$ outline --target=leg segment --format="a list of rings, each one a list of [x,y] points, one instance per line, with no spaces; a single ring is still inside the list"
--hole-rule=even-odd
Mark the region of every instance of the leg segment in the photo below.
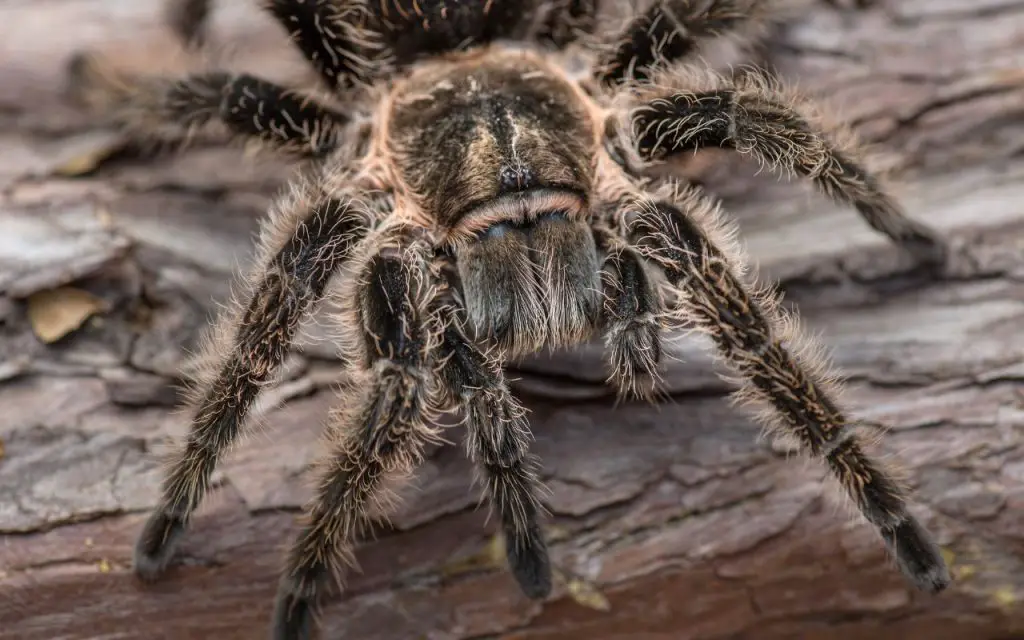
[[[640,397],[649,397],[653,392],[662,350],[661,335],[659,318],[662,312],[662,303],[639,254],[629,246],[620,236],[609,229],[598,226],[594,235],[605,260],[601,271],[604,296],[603,315],[605,327],[605,347],[609,357],[613,383],[622,397],[628,393]]]
[[[195,47],[201,46],[206,38],[206,29],[211,8],[211,0],[168,0],[166,7],[166,20],[171,29],[186,46]]]
[[[340,127],[348,120],[345,116],[278,85],[251,75],[210,72],[180,79],[150,78],[133,78],[122,76],[97,59],[82,55],[72,64],[72,72],[78,92],[103,111],[118,125],[142,141],[175,142],[187,140],[200,130],[218,124],[232,136],[256,140],[276,149],[304,156],[321,157],[337,148]]]
[[[641,104],[632,113],[632,128],[640,157],[649,160],[710,147],[728,147],[755,158],[764,165],[808,177],[825,194],[839,202],[852,205],[872,228],[884,234],[923,264],[937,268],[946,262],[947,246],[932,228],[908,217],[892,197],[883,190],[877,177],[868,171],[857,157],[852,144],[841,144],[810,118],[810,105],[804,104],[805,109],[796,108],[797,99],[782,93],[763,78],[748,76],[734,84],[711,76],[689,77],[677,72],[657,87],[652,86],[642,89]],[[680,86],[675,92],[661,87],[666,83]]]
[[[222,319],[218,334],[207,345],[208,374],[197,391],[196,408],[185,446],[173,459],[163,483],[161,501],[145,525],[135,547],[135,572],[145,579],[155,579],[169,563],[175,544],[187,526],[188,520],[205,495],[213,471],[222,453],[235,441],[260,390],[281,365],[302,317],[321,297],[329,279],[344,262],[357,239],[367,232],[364,217],[349,201],[320,197],[296,198],[295,210],[284,210],[277,224],[289,232],[286,240],[270,256],[254,280],[250,299],[235,317]]]
[[[619,35],[613,48],[600,65],[599,78],[608,84],[631,78],[647,79],[655,67],[680,60],[694,53],[701,41],[734,31],[760,15],[759,4],[738,0],[667,0],[654,3],[650,8],[633,18]]]
[[[942,591],[951,581],[946,564],[931,537],[908,511],[906,494],[889,472],[865,453],[861,440],[830,391],[825,367],[810,360],[810,350],[793,353],[783,345],[802,341],[795,324],[781,313],[771,295],[752,294],[733,270],[736,259],[728,259],[715,235],[727,240],[729,234],[722,229],[715,206],[695,190],[686,189],[669,200],[642,203],[622,214],[622,225],[644,255],[663,269],[670,284],[680,290],[683,310],[692,323],[711,336],[723,361],[746,380],[739,398],[758,402],[767,408],[763,415],[769,426],[796,437],[806,452],[823,461],[867,520],[876,526],[903,573],[920,589],[930,592]]]
[[[338,575],[342,565],[352,563],[352,541],[372,511],[388,502],[382,484],[389,476],[408,472],[420,461],[425,444],[438,439],[431,425],[437,403],[433,360],[439,341],[439,324],[428,308],[433,289],[426,266],[427,248],[415,242],[402,246],[405,238],[391,230],[371,241],[377,248],[358,271],[356,289],[348,298],[355,301],[344,316],[345,325],[356,328],[356,348],[364,353],[342,408],[333,413],[329,427],[332,445],[321,471],[319,488],[307,514],[307,520],[289,554],[281,580],[274,617],[274,639],[297,640],[309,637],[312,615],[331,578]]]
[[[537,459],[528,452],[530,436],[524,409],[510,393],[499,364],[487,358],[467,340],[462,330],[453,323],[445,330],[442,346],[442,378],[451,402],[465,407],[467,423],[467,448],[469,456],[477,465],[484,481],[486,494],[501,520],[509,566],[524,593],[530,598],[544,599],[551,591],[551,568],[546,545],[537,518],[544,511],[538,496]]]
[[[366,28],[366,8],[360,3],[335,0],[266,0],[265,8],[287,32],[292,41],[321,76],[328,87],[336,88],[355,80],[366,81],[370,79],[372,58],[382,50],[378,34]]]

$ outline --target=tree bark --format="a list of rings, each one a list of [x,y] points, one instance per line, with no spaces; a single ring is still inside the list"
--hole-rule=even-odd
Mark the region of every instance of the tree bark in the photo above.
[[[438,448],[420,469],[391,525],[358,549],[361,568],[324,612],[325,637],[552,640],[650,638],[696,639],[755,638],[1024,638],[1024,394],[1024,159],[1024,2],[1012,0],[888,0],[852,14],[809,0],[793,0],[771,38],[771,60],[784,78],[839,107],[842,118],[892,159],[893,185],[911,213],[954,238],[955,254],[948,277],[938,282],[915,278],[901,256],[848,209],[835,207],[802,185],[757,175],[751,164],[724,155],[706,177],[740,224],[748,250],[764,276],[780,281],[810,331],[820,334],[848,381],[846,403],[867,424],[892,426],[880,446],[906,469],[919,514],[951,558],[955,585],[937,598],[916,593],[899,577],[871,528],[839,507],[819,465],[799,462],[760,436],[747,414],[732,407],[702,340],[678,340],[664,369],[668,404],[614,403],[597,346],[519,364],[516,387],[528,405],[552,515],[547,528],[562,579],[548,602],[529,602],[493,557],[494,522],[487,521],[460,446]],[[175,388],[180,364],[252,247],[252,232],[290,169],[268,158],[240,162],[238,149],[201,148],[154,160],[114,162],[83,178],[60,173],[111,141],[61,96],[64,67],[73,51],[95,46],[129,52],[139,66],[158,66],[169,49],[156,4],[93,0],[39,0],[0,6],[0,407],[0,639],[247,638],[264,636],[281,560],[308,489],[307,471],[340,369],[332,344],[310,338],[292,358],[285,381],[267,393],[262,430],[227,458],[178,555],[180,563],[158,584],[143,587],[129,571],[133,540],[157,495],[161,451],[187,427]],[[210,40],[234,44],[236,65],[280,80],[300,67],[272,25],[236,3],[223,3]],[[67,337],[45,345],[32,330],[32,294],[66,286],[91,292],[101,308]]]

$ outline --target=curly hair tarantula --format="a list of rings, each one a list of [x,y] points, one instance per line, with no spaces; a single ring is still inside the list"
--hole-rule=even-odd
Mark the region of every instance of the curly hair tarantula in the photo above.
[[[526,415],[503,378],[503,362],[541,349],[573,346],[600,332],[605,340],[614,385],[642,395],[656,373],[664,329],[694,327],[710,335],[720,357],[741,380],[740,398],[762,404],[764,424],[798,439],[804,451],[822,460],[867,521],[874,525],[903,573],[922,591],[940,592],[951,580],[932,538],[909,512],[907,494],[888,470],[865,452],[864,440],[837,402],[830,375],[770,289],[753,286],[717,203],[695,185],[650,177],[649,168],[708,147],[730,148],[773,168],[807,177],[828,197],[852,205],[869,224],[923,263],[938,268],[946,259],[945,245],[929,227],[908,218],[857,158],[856,150],[818,122],[812,107],[754,73],[730,80],[691,64],[700,41],[739,29],[762,17],[761,3],[735,0],[665,0],[639,10],[610,38],[598,17],[599,0],[266,0],[265,9],[281,24],[333,94],[335,106],[246,74],[210,72],[179,79],[135,78],[113,115],[138,134],[214,125],[311,160],[264,226],[260,258],[241,306],[222,317],[206,346],[190,432],[166,474],[160,503],[138,538],[134,567],[140,577],[152,580],[166,568],[220,457],[238,436],[259,392],[279,369],[301,322],[336,281],[343,339],[353,379],[328,424],[330,450],[303,527],[286,559],[273,620],[275,639],[308,638],[322,593],[352,558],[354,538],[383,499],[385,477],[410,471],[439,434],[433,420],[440,412],[460,408],[465,414],[468,447],[505,535],[509,566],[524,593],[538,599],[550,594],[552,573],[539,522],[538,463],[529,453]],[[173,21],[183,38],[200,40],[209,0],[180,0]],[[585,74],[569,74],[569,53],[588,63]]]

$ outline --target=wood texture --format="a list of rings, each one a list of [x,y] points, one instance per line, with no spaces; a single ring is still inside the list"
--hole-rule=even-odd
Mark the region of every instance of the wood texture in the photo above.
[[[708,178],[727,199],[764,274],[782,281],[809,328],[822,336],[849,380],[847,403],[866,423],[892,425],[882,447],[899,458],[919,499],[918,511],[953,559],[955,586],[937,599],[913,593],[889,564],[870,528],[850,519],[822,483],[823,472],[763,440],[747,416],[730,406],[701,341],[680,340],[664,373],[670,404],[614,406],[596,347],[522,364],[517,385],[528,405],[549,488],[554,558],[569,578],[545,604],[528,603],[489,555],[492,532],[459,446],[436,450],[420,471],[392,525],[358,551],[363,571],[325,612],[326,637],[535,640],[788,638],[887,639],[1024,638],[1024,176],[1024,2],[1017,0],[889,0],[850,15],[809,0],[792,0],[785,26],[772,35],[772,59],[784,77],[827,99],[892,161],[894,183],[911,212],[953,237],[957,256],[944,282],[922,282],[908,275],[904,261],[849,210],[837,209],[802,186],[756,175],[751,165],[725,157]],[[338,372],[333,346],[312,340],[294,357],[287,381],[268,394],[263,428],[228,459],[167,580],[145,588],[129,572],[131,545],[158,487],[159,453],[185,428],[173,382],[181,360],[249,252],[256,223],[289,170],[269,159],[240,161],[238,150],[201,148],[168,159],[117,162],[88,177],[62,178],[57,170],[110,141],[62,97],[63,69],[71,53],[88,46],[127,52],[135,65],[157,65],[168,48],[156,4],[110,0],[35,0],[0,4],[0,532],[0,639],[263,638],[280,559],[307,491],[305,476]],[[217,14],[212,39],[232,45],[237,65],[281,80],[299,68],[272,26],[236,1]],[[58,343],[44,345],[31,332],[27,298],[64,284],[87,290],[103,300],[104,309]]]

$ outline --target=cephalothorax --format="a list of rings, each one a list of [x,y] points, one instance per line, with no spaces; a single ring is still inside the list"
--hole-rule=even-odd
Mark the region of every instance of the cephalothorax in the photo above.
[[[863,441],[836,401],[829,375],[769,290],[752,287],[716,202],[695,185],[644,176],[651,164],[708,147],[729,147],[766,165],[807,177],[826,195],[853,206],[869,224],[924,263],[938,267],[945,259],[944,245],[927,227],[908,218],[858,160],[854,149],[823,129],[804,103],[753,73],[732,81],[686,64],[698,41],[756,19],[753,2],[717,0],[650,3],[601,46],[598,1],[270,0],[267,5],[336,96],[331,107],[249,75],[213,72],[176,80],[136,78],[119,88],[114,112],[120,123],[146,136],[212,125],[312,159],[265,225],[259,260],[238,309],[223,316],[205,350],[190,434],[164,480],[162,500],[138,540],[134,568],[144,579],[158,576],[204,494],[217,461],[238,435],[259,391],[277,373],[302,319],[336,285],[352,379],[329,423],[330,449],[305,523],[286,561],[273,622],[276,639],[308,638],[319,594],[352,555],[353,537],[380,499],[385,476],[410,470],[437,435],[433,420],[438,412],[456,408],[466,415],[468,449],[503,526],[510,568],[526,594],[543,598],[551,589],[551,570],[538,519],[542,511],[524,411],[509,391],[501,367],[508,358],[604,336],[613,383],[624,391],[648,391],[660,357],[663,330],[695,326],[710,335],[722,359],[742,381],[741,398],[762,404],[767,425],[797,438],[805,451],[822,460],[865,518],[876,527],[904,574],[922,590],[937,592],[948,586],[949,572],[929,535],[908,511],[906,494],[882,465],[865,453]],[[181,2],[175,23],[189,39],[198,37],[207,2]],[[589,65],[590,74],[566,73],[566,46]]]

